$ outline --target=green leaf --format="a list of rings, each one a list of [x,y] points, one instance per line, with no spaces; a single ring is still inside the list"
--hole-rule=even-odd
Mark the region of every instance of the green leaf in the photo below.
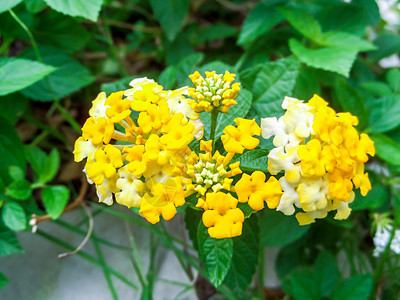
[[[171,89],[173,88],[175,84],[177,79],[176,80],[177,74],[177,70],[175,66],[170,66],[163,70],[158,79],[159,84],[161,84],[162,85],[164,89]]]
[[[201,53],[195,53],[190,55],[189,55],[181,60],[179,62],[176,66],[176,78],[178,86],[183,86],[192,85],[192,83],[188,76],[194,72],[198,67],[198,66],[203,59],[205,54]]]
[[[218,114],[216,130],[215,135],[215,140],[217,140],[223,133],[224,128],[229,125],[235,125],[234,119],[238,117],[244,118],[250,108],[252,100],[252,96],[250,92],[244,89],[241,89],[236,100],[237,104],[230,107],[229,112],[227,113],[220,113]],[[205,136],[209,137],[211,125],[211,120],[210,113],[204,112],[200,114],[202,120],[205,125],[204,130],[205,128]]]
[[[309,230],[310,226],[308,225],[304,226],[300,226],[294,216],[287,216],[282,213],[278,211],[272,210],[265,208],[260,214],[259,224],[260,226],[260,242],[262,246],[272,247],[283,246],[291,243],[298,239],[302,236]]]
[[[393,68],[386,73],[386,79],[394,93],[400,93],[400,70],[397,68]]]
[[[330,300],[364,300],[368,298],[370,294],[372,287],[372,279],[370,274],[362,274],[356,275],[351,277],[347,279],[337,287]]]
[[[344,111],[349,112],[354,115],[358,117],[359,123],[360,128],[364,128],[368,122],[368,114],[363,97],[360,94],[357,90],[348,84],[344,78],[337,78],[335,86],[335,92],[337,96],[338,100]]]
[[[316,20],[310,15],[304,12],[298,7],[281,7],[279,10],[290,24],[303,35],[311,40],[316,41],[320,37],[321,33],[321,28],[317,20]]]
[[[319,79],[316,69],[309,68],[304,65],[303,64],[300,68],[296,82],[296,84],[293,90],[293,96],[299,99],[305,99],[303,100],[311,99],[314,94],[321,94],[321,88],[319,83]]]
[[[200,249],[198,247],[198,240],[197,235],[199,224],[201,222],[203,212],[202,210],[194,209],[188,206],[186,210],[184,219],[186,228],[188,232],[190,238],[193,244],[193,246],[196,250]]]
[[[267,156],[269,152],[267,149],[254,149],[256,150],[251,150],[241,155],[236,156],[231,162],[232,163],[237,162],[235,161],[240,161],[240,167],[242,171],[247,172],[253,172],[258,170],[264,172],[268,172],[268,158]]]
[[[394,34],[389,32],[384,32],[380,34],[379,34],[375,40],[374,39],[374,43],[377,47],[377,50],[373,51],[374,52],[369,53],[369,57],[374,61],[376,61],[386,57],[390,56],[399,52],[400,50],[400,37],[398,34]]]
[[[210,281],[215,287],[219,287],[222,283],[229,270],[231,263],[233,252],[233,242],[231,238],[219,239],[215,239],[210,237],[207,229],[201,221],[198,228],[198,237],[199,253],[200,259],[204,266],[207,276]]]
[[[283,281],[282,287],[285,292],[290,295],[294,297],[295,300],[321,300],[319,288],[315,281],[313,274],[309,269],[302,269],[300,270],[293,270],[290,275],[287,279]]]
[[[60,164],[60,159],[58,151],[55,147],[51,152],[46,158],[43,165],[42,166],[41,172],[39,176],[39,181],[43,183],[46,183],[52,180],[56,175],[58,171]]]
[[[66,16],[53,11],[51,11],[38,17],[38,22],[32,30],[32,32],[38,42],[47,45],[51,45],[61,49],[66,52],[72,53],[81,50],[89,42],[91,37],[88,31],[72,17]]]
[[[209,41],[211,41],[219,39],[223,39],[236,35],[238,31],[235,27],[222,23],[218,23],[220,24],[214,24],[210,26],[203,28],[201,28],[200,37],[199,37],[203,43]]]
[[[389,195],[387,189],[382,186],[382,185],[376,183],[372,185],[372,189],[370,190],[366,196],[361,196],[361,194],[357,191],[356,191],[354,200],[350,205],[351,209],[356,210],[369,209],[373,209],[381,207],[385,202],[388,198]]]
[[[300,61],[311,67],[325,70],[335,72],[346,77],[348,77],[352,66],[357,54],[357,50],[346,48],[324,48],[313,50],[307,48],[302,45],[298,40],[294,39],[290,39],[289,42],[290,50],[298,57]]]
[[[7,195],[17,200],[25,200],[29,199],[32,193],[31,185],[30,184],[27,180],[23,179],[12,182],[6,189],[6,195]]]
[[[9,283],[9,280],[4,274],[0,273],[0,289],[1,289]]]
[[[11,178],[15,181],[24,179],[25,175],[24,169],[23,171],[20,167],[14,166],[10,166],[9,169],[9,174]]]
[[[44,188],[42,193],[43,203],[47,212],[51,217],[53,219],[57,219],[62,213],[70,197],[70,192],[65,186],[57,185],[55,186],[47,186]]]
[[[35,14],[40,12],[46,8],[47,6],[46,2],[43,0],[23,0],[26,8],[30,13]]]
[[[261,117],[278,117],[284,114],[281,105],[285,96],[290,96],[295,85],[299,67],[299,64],[297,60],[293,58],[286,58],[273,62],[271,62],[253,67],[242,72],[240,75],[244,88],[245,88],[253,92],[253,107]]]
[[[129,84],[133,79],[138,78],[140,77],[138,76],[128,76],[116,81],[109,83],[105,83],[101,85],[101,91],[107,93],[105,94],[110,95],[112,93],[130,88]]]
[[[28,106],[28,99],[19,93],[15,93],[0,97],[0,107],[1,105],[0,116],[1,116],[8,121],[11,125],[15,125],[19,118],[21,117]]]
[[[40,81],[29,87],[21,91],[26,97],[36,100],[43,101],[51,101],[55,99],[60,99],[72,93],[77,91],[93,82],[95,78],[90,73],[88,69],[83,66],[77,61],[55,49],[45,48],[45,50],[40,52],[43,56],[43,61],[47,64],[56,67],[58,69],[45,79]]]
[[[26,214],[22,206],[15,202],[10,201],[5,204],[2,211],[2,218],[5,225],[12,230],[15,231],[25,230],[27,221]]]
[[[325,297],[332,293],[335,289],[339,278],[339,272],[336,260],[334,256],[325,250],[325,251],[320,252],[317,258],[313,268],[314,277],[318,283],[320,294]]]
[[[67,15],[74,16],[82,17],[90,20],[96,22],[102,5],[104,0],[70,0],[66,1],[52,0],[45,0],[48,5],[55,10]]]
[[[190,2],[189,0],[149,0],[154,13],[155,17],[160,23],[164,32],[165,32],[167,37],[170,41],[174,40],[176,36],[179,31],[185,17],[188,11]]]
[[[8,10],[9,9],[11,9],[17,5],[21,2],[23,1],[21,0],[4,0],[0,1],[0,14]]]
[[[17,58],[8,58],[0,61],[0,96],[9,94],[23,89],[31,85],[45,77],[49,74],[53,72],[56,68],[38,62],[25,59]]]
[[[366,51],[375,50],[376,48],[374,45],[367,41],[360,38],[360,37],[345,32],[335,31],[328,31],[330,32],[323,33],[316,41],[319,45],[323,46],[343,48],[351,49],[359,51]]]
[[[9,171],[8,167],[12,165],[18,167],[23,170],[26,170],[26,162],[23,150],[23,146],[21,141],[19,138],[17,133],[13,127],[4,119],[0,116],[0,155],[1,159],[0,168],[0,176],[4,181],[7,184],[11,182],[8,171]]]
[[[276,259],[275,263],[275,267],[276,273],[279,278],[282,282],[292,270],[302,263],[302,250],[299,246],[299,240],[296,242],[288,245],[281,248]]]
[[[400,111],[400,95],[387,95],[369,102],[368,108],[370,112],[370,120],[369,124],[370,128],[370,133],[379,133],[388,131],[397,127],[400,125],[400,117],[399,119]]]
[[[400,165],[400,145],[398,144],[390,138],[384,135],[380,134],[375,134],[370,136],[373,141],[374,141],[375,145],[376,155],[383,160],[389,163],[390,164],[396,165]]]
[[[23,250],[20,245],[15,234],[7,228],[1,225],[0,226],[0,256],[5,256],[17,253],[21,253],[24,251]]]
[[[245,20],[237,42],[238,45],[242,45],[246,47],[249,43],[250,44],[283,20],[282,15],[275,9],[263,2],[259,2],[258,4],[253,7],[247,16]]]
[[[363,82],[361,85],[362,88],[369,93],[370,93],[375,96],[381,97],[390,94],[392,94],[392,91],[388,85],[382,82],[376,81],[366,81],[368,82]]]
[[[25,146],[24,149],[25,154],[28,161],[35,173],[35,177],[38,179],[43,170],[43,166],[47,158],[45,152],[38,148],[33,146]]]
[[[233,238],[233,249],[232,262],[229,270],[225,278],[224,282],[234,293],[239,298],[241,298],[252,280],[252,278],[255,273],[258,261],[259,247],[259,234],[258,219],[257,215],[255,215],[244,221],[243,226],[242,235],[238,237]]]

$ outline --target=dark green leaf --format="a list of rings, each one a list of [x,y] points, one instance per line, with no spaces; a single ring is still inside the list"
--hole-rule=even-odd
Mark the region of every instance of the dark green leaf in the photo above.
[[[332,293],[335,289],[339,278],[339,272],[336,260],[334,256],[327,251],[323,251],[319,253],[317,258],[313,269],[314,273],[314,277],[318,283],[320,291],[320,295],[325,296],[325,297]]]
[[[282,287],[284,291],[288,294],[292,296],[297,300],[321,300],[320,294],[319,287],[316,283],[313,274],[310,270],[306,269],[300,270],[293,270],[290,275],[287,279],[283,281]]]
[[[307,99],[311,99],[314,94],[321,94],[321,88],[320,88],[318,75],[315,69],[309,68],[303,65],[300,69],[298,75],[295,86],[293,91],[293,95],[295,98],[307,100]]]
[[[389,70],[386,75],[386,79],[392,89],[394,93],[400,93],[400,71],[398,68],[394,68],[390,70]]]
[[[0,1],[0,14],[8,10],[9,9],[11,9],[17,5],[21,2],[23,1],[21,0],[4,0]]]
[[[60,159],[58,151],[55,147],[51,152],[46,158],[42,167],[41,172],[39,176],[39,181],[43,183],[46,183],[52,180],[56,175],[57,174],[60,163]]]
[[[29,163],[33,169],[37,178],[39,178],[40,175],[43,170],[43,166],[47,158],[45,152],[40,149],[36,147],[30,146],[25,146],[25,149],[24,147],[26,157]]]
[[[129,83],[134,79],[139,77],[137,76],[130,76],[120,79],[120,80],[109,83],[106,83],[102,84],[100,89],[108,95],[109,95],[112,93],[130,88]]]
[[[27,180],[23,179],[12,182],[6,189],[6,195],[7,195],[17,200],[26,200],[30,197],[32,192],[30,184]]]
[[[150,0],[151,5],[155,16],[160,23],[166,35],[170,41],[174,40],[176,36],[179,31],[185,17],[188,11],[190,2],[189,0]]]
[[[400,125],[400,95],[387,95],[369,102],[368,108],[370,112],[370,119],[369,124],[371,133],[379,133],[388,131],[395,128]]]
[[[262,246],[272,247],[283,246],[291,243],[298,239],[306,233],[310,227],[309,225],[304,226],[300,226],[294,216],[286,216],[281,212],[273,210],[266,208],[261,212],[259,216],[260,234],[260,242]]]
[[[240,74],[244,88],[245,88],[253,92],[253,107],[258,112],[261,117],[266,117],[281,116],[284,112],[281,107],[282,102],[285,96],[290,96],[295,85],[299,67],[299,64],[297,60],[293,58],[285,58],[274,62],[270,62],[266,64],[256,66],[246,70]]]
[[[356,275],[347,279],[339,285],[330,299],[333,300],[364,300],[368,298],[370,294],[372,287],[372,279],[370,274],[359,274],[361,275]]]
[[[194,209],[190,207],[187,207],[185,214],[184,220],[185,222],[186,228],[188,231],[189,236],[193,244],[193,247],[198,250],[198,240],[197,235],[199,224],[199,222],[201,222],[203,211],[201,210]]]
[[[245,20],[240,34],[238,39],[237,44],[245,46],[245,47],[250,44],[269,30],[274,26],[281,22],[283,19],[282,15],[275,9],[263,2],[260,2],[250,11]]]
[[[379,34],[375,40],[374,39],[374,43],[377,47],[377,50],[373,51],[369,55],[372,60],[376,61],[400,52],[400,36],[397,34],[386,32]]]
[[[177,72],[177,70],[175,66],[169,66],[161,73],[158,79],[158,83],[162,85],[164,89],[172,89],[174,86],[176,82]]]
[[[259,248],[259,234],[258,219],[257,215],[255,215],[244,221],[243,226],[242,235],[238,237],[233,238],[233,253],[231,266],[225,278],[224,282],[235,294],[239,298],[241,298],[250,283],[255,272],[258,260]]]
[[[47,212],[51,217],[52,219],[56,219],[60,216],[64,209],[70,197],[70,192],[65,186],[57,185],[55,186],[47,186],[43,189],[42,196],[44,205]]]
[[[238,202],[237,207],[243,212],[245,219],[249,218],[252,215],[258,211],[253,209],[248,205],[248,203],[247,202],[243,203]]]
[[[368,81],[361,84],[361,87],[369,93],[370,93],[375,96],[381,97],[390,94],[392,94],[392,91],[388,85],[382,82],[376,81]]]
[[[22,253],[23,251],[14,233],[5,227],[1,225],[0,226],[0,256],[5,256],[17,253]]]
[[[390,164],[396,165],[400,165],[400,145],[388,137],[384,135],[380,134],[373,134],[375,135],[371,135],[371,139],[375,142],[376,155],[383,160],[389,163]]]
[[[73,16],[77,16],[85,18],[90,20],[96,23],[103,1],[104,0],[70,0],[66,1],[52,0],[45,0],[48,5],[55,10],[68,15]]]
[[[180,61],[179,62],[176,67],[176,78],[178,85],[179,86],[192,85],[192,83],[189,78],[188,76],[194,72],[198,67],[198,66],[203,59],[205,54],[201,53],[194,53],[184,58]]]
[[[0,289],[1,289],[9,283],[9,280],[4,274],[0,273]]]
[[[219,287],[222,283],[229,270],[231,263],[233,252],[233,242],[231,238],[219,239],[215,239],[210,237],[207,229],[201,221],[198,228],[198,237],[199,253],[200,259],[204,266],[207,276],[210,281],[215,287]]]
[[[290,50],[298,57],[300,61],[311,67],[317,68],[338,73],[348,78],[350,71],[357,54],[357,50],[346,48],[323,48],[314,50],[304,47],[298,40],[294,39],[290,39],[289,42]]]
[[[350,205],[350,207],[354,210],[370,209],[374,209],[382,206],[388,198],[388,192],[383,186],[376,183],[372,185],[372,189],[370,190],[366,196],[361,196],[360,192],[356,192],[356,195],[354,200]]]
[[[295,268],[302,263],[302,251],[298,246],[296,242],[283,247],[282,247],[278,254],[277,258],[275,262],[275,268],[279,279],[282,280]]]
[[[14,93],[6,96],[0,97],[0,106],[1,104],[0,116],[1,116],[7,120],[10,124],[15,125],[15,124],[26,109],[28,105],[28,99],[19,93]]]
[[[83,66],[77,61],[60,52],[59,50],[51,49],[51,50],[47,48],[46,51],[41,51],[44,63],[54,66],[58,69],[45,79],[38,82],[22,91],[22,92],[26,97],[41,101],[51,101],[55,99],[60,99],[72,93],[77,91],[93,82],[95,78],[90,73],[88,69]]]
[[[360,128],[364,128],[368,122],[368,115],[364,100],[363,98],[357,90],[348,84],[346,80],[342,78],[338,78],[336,82],[335,88],[335,92],[339,101],[339,102],[343,109],[343,111],[349,112],[354,115],[358,117],[359,123]]]
[[[253,172],[257,170],[264,172],[268,172],[268,159],[267,154],[268,156],[269,151],[265,149],[256,149],[247,152],[241,155],[239,155],[230,162],[232,163],[238,161],[240,161],[240,167],[242,171],[247,172]]]
[[[20,58],[10,58],[8,59],[4,59],[0,61],[0,96],[9,94],[23,89],[31,85],[45,77],[56,69],[52,66],[43,64],[38,62]]]
[[[2,211],[2,218],[5,225],[10,229],[14,231],[18,231],[27,229],[26,228],[26,222],[27,224],[26,214],[23,208],[18,203],[9,201],[5,204]]]
[[[223,39],[234,35],[239,31],[234,27],[226,24],[221,23],[219,24],[214,24],[205,28],[202,28],[200,35],[200,37],[203,43],[207,41],[211,41],[219,39]]]

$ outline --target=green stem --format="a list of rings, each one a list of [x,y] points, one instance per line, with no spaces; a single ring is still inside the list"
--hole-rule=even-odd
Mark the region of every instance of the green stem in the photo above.
[[[215,141],[215,135],[217,123],[217,119],[218,117],[219,111],[215,109],[213,109],[211,113],[211,123],[210,136],[210,140],[212,140],[214,146]],[[213,153],[214,151],[214,147],[213,148]]]
[[[258,274],[258,292],[260,299],[265,299],[264,290],[264,268],[265,258],[264,247],[261,247],[259,251],[259,255]]]
[[[10,14],[14,19],[23,29],[28,35],[29,38],[32,44],[32,46],[34,49],[34,51],[38,61],[42,63],[42,59],[38,49],[38,47],[34,38],[31,32],[27,26],[23,22],[13,11],[12,9],[8,9],[8,10]]]
[[[55,104],[57,108],[63,116],[65,119],[72,127],[77,133],[81,134],[81,125],[73,119],[70,115],[60,104],[58,100],[55,100]]]

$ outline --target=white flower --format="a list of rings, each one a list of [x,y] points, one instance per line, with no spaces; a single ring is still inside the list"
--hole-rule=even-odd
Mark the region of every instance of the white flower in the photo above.
[[[111,106],[107,105],[106,107],[105,102],[107,97],[105,92],[100,92],[102,93],[99,93],[95,100],[92,101],[92,107],[89,111],[89,115],[95,119],[99,118],[100,117],[107,118],[106,114],[106,110]]]
[[[392,227],[393,226],[389,225],[384,226],[378,225],[378,228],[376,233],[373,239],[375,247],[373,254],[374,256],[378,257],[385,249],[390,240],[391,233]]]

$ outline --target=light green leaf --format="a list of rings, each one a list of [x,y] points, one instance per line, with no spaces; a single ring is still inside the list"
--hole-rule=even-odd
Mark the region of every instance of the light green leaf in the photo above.
[[[25,179],[21,179],[13,182],[6,188],[6,195],[7,195],[17,200],[26,200],[30,198],[32,191],[30,183],[26,180]]]
[[[344,78],[337,78],[335,86],[335,92],[337,96],[338,100],[344,111],[349,112],[354,115],[358,117],[359,123],[360,128],[364,128],[368,123],[368,114],[363,97],[359,94],[358,90],[348,84]]]
[[[60,159],[58,151],[55,147],[48,156],[47,156],[39,176],[39,181],[43,183],[46,183],[52,180],[56,175],[58,171],[60,163]]]
[[[375,96],[381,97],[390,94],[392,94],[392,91],[388,85],[382,82],[378,81],[366,81],[368,82],[363,82],[361,85],[362,88],[369,93],[370,93]]]
[[[321,33],[321,28],[318,22],[310,15],[303,11],[299,8],[291,7],[281,7],[279,10],[285,18],[292,26],[306,37],[314,41],[315,41],[320,37]]]
[[[9,283],[9,280],[4,274],[0,273],[0,289],[1,289]]]
[[[15,181],[24,179],[25,175],[25,172],[20,167],[16,166],[10,166],[9,169],[9,174],[11,178]]]
[[[400,93],[400,70],[397,68],[393,68],[386,73],[386,79],[394,93]]]
[[[347,279],[337,287],[330,300],[364,300],[368,298],[370,294],[372,287],[372,279],[370,274],[359,274],[361,275],[356,275]]]
[[[9,94],[23,89],[31,85],[45,77],[49,74],[53,72],[56,68],[38,62],[25,59],[17,58],[9,58],[0,61],[0,96]]]
[[[21,0],[1,0],[0,3],[0,14],[8,10],[9,9],[11,9],[17,5],[21,2],[23,1]]]
[[[247,16],[245,20],[240,34],[238,40],[236,44],[246,46],[250,44],[269,30],[274,26],[281,22],[283,19],[282,15],[274,8],[270,6],[263,2],[259,2],[258,4],[253,7]]]
[[[207,276],[210,281],[215,287],[219,287],[222,283],[225,277],[228,272],[230,267],[233,253],[233,242],[231,238],[219,239],[215,239],[210,237],[207,229],[201,221],[198,228],[198,237],[199,253],[200,259],[204,266]]]
[[[7,228],[3,226],[0,225],[0,256],[5,256],[17,253],[22,253],[23,251],[14,233]]]
[[[48,5],[55,10],[67,15],[74,16],[82,17],[90,20],[96,22],[104,0],[65,0],[61,1],[57,0],[45,0]]]
[[[367,41],[362,39],[358,36],[343,32],[337,31],[328,31],[330,32],[323,33],[316,41],[319,45],[324,46],[332,47],[343,48],[353,49],[359,51],[364,51],[375,50],[376,48],[374,45]]]
[[[260,242],[262,246],[272,247],[283,246],[291,243],[298,239],[306,233],[310,227],[309,225],[304,226],[300,226],[294,216],[286,216],[281,212],[273,210],[266,208],[261,213],[259,217],[260,233]]]
[[[259,65],[244,71],[240,74],[244,88],[245,88],[253,92],[253,108],[258,112],[261,117],[277,117],[281,116],[284,112],[281,107],[282,102],[285,96],[290,96],[295,85],[299,67],[298,61],[292,57],[293,58],[287,58],[265,64]]]
[[[240,167],[242,171],[247,172],[253,172],[258,170],[264,172],[268,172],[268,158],[267,156],[269,152],[267,149],[255,149],[244,153],[245,154],[235,156],[231,162],[232,163],[237,162],[235,161],[240,161]]]
[[[164,89],[171,89],[173,88],[175,84],[177,79],[176,80],[177,74],[177,70],[175,66],[170,66],[163,70],[158,79],[158,83],[162,85]]]
[[[44,0],[23,0],[27,10],[31,13],[34,14],[40,12],[48,6]]]
[[[368,108],[370,112],[370,120],[369,124],[371,133],[379,133],[388,131],[397,127],[400,125],[400,95],[387,95],[369,102]]]
[[[65,186],[57,185],[55,186],[47,186],[43,189],[42,196],[44,205],[47,212],[51,217],[53,219],[57,219],[62,213],[70,197],[70,192]]]
[[[189,0],[149,0],[152,7],[155,17],[160,23],[167,37],[170,41],[174,40],[176,36],[179,31],[185,17],[188,11],[190,2]]]
[[[245,291],[252,280],[252,278],[255,273],[258,260],[259,248],[259,232],[258,219],[257,215],[255,215],[244,221],[243,226],[242,235],[238,237],[233,238],[233,253],[231,266],[225,278],[224,282],[235,294],[238,298],[242,298]]]
[[[389,164],[398,165],[400,166],[400,145],[388,137],[382,134],[375,134],[370,136],[371,138],[375,143],[376,155],[383,160],[389,163]]]
[[[43,61],[47,64],[56,67],[58,69],[45,79],[40,81],[29,87],[21,91],[26,97],[36,100],[43,101],[51,101],[54,99],[60,99],[72,93],[77,91],[93,82],[95,78],[90,73],[88,69],[83,66],[77,61],[62,53],[59,50],[46,48],[46,50],[41,52],[43,56]]]
[[[290,50],[298,57],[300,61],[311,67],[317,68],[338,73],[348,78],[350,71],[357,54],[357,50],[350,49],[346,48],[324,48],[313,50],[307,48],[302,45],[298,40],[294,39],[290,39],[289,42]]]
[[[22,206],[15,202],[10,201],[5,204],[2,211],[2,218],[5,225],[12,230],[15,231],[25,230],[27,221],[26,214]]]
[[[24,153],[25,151],[26,158],[33,169],[35,173],[35,177],[38,178],[43,170],[42,166],[43,166],[46,160],[46,153],[40,149],[36,147],[32,146],[25,146],[24,149]]]

